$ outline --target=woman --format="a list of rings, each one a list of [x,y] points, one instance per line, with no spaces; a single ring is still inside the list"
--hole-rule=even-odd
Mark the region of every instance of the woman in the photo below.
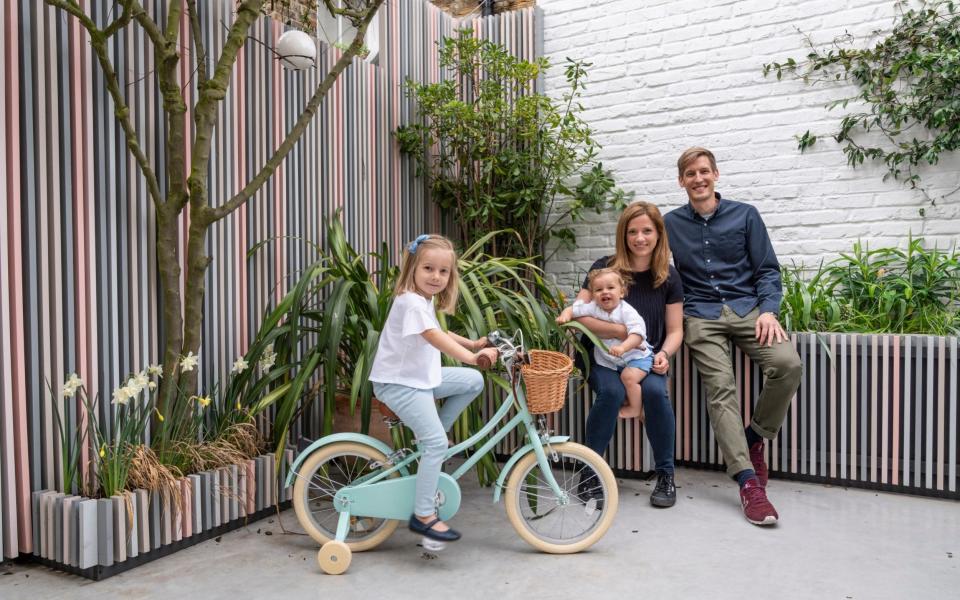
[[[590,270],[606,267],[615,267],[631,279],[625,300],[644,318],[647,330],[647,343],[654,352],[652,371],[641,383],[646,432],[652,448],[658,479],[650,501],[656,507],[669,507],[675,505],[674,464],[675,420],[666,385],[669,358],[679,350],[683,337],[682,285],[678,273],[669,263],[670,253],[663,217],[655,205],[645,202],[638,202],[626,207],[617,224],[615,255],[596,260]],[[625,390],[618,372],[597,364],[588,340],[590,361],[589,385],[596,396],[586,422],[586,445],[602,455],[611,441],[620,409],[625,399]],[[620,324],[606,322],[591,316],[576,319],[600,338],[626,338],[626,328]],[[591,295],[585,281],[576,298],[589,302]],[[566,311],[556,320],[563,322],[570,319],[570,313]]]

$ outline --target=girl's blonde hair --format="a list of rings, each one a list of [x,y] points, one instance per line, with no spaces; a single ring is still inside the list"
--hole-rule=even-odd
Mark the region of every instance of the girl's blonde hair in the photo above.
[[[394,290],[395,296],[407,292],[416,292],[414,275],[420,260],[426,250],[435,249],[444,250],[450,252],[452,258],[450,275],[446,288],[435,296],[437,310],[449,314],[454,314],[459,292],[459,276],[456,251],[451,241],[442,235],[431,234],[421,241],[415,241],[404,248],[401,263],[401,270]],[[413,247],[415,251],[411,252],[410,247]]]
[[[648,202],[639,201],[630,205],[624,210],[619,219],[616,231],[616,238],[615,255],[608,261],[608,266],[619,270],[626,275],[632,272],[630,254],[626,241],[627,229],[631,220],[644,215],[648,216],[656,229],[659,238],[652,253],[650,268],[653,276],[653,288],[659,287],[668,279],[670,253],[667,233],[662,215],[656,205]]]

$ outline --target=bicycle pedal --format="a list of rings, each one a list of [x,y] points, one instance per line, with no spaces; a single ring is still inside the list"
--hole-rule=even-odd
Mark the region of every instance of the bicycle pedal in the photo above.
[[[420,545],[425,551],[432,552],[438,552],[444,550],[446,547],[446,542],[436,540],[423,536]]]

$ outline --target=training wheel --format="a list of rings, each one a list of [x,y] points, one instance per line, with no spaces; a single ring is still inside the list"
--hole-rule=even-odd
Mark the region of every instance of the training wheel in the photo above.
[[[343,541],[332,540],[325,543],[318,552],[317,557],[318,563],[320,567],[326,574],[335,575],[341,574],[347,570],[351,562],[352,556],[351,550]]]

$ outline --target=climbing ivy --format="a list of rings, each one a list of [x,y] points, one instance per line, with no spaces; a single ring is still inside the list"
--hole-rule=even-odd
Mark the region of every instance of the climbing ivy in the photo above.
[[[960,14],[957,3],[951,0],[925,0],[910,2],[902,0],[896,2],[896,14],[891,32],[874,32],[875,45],[871,48],[856,49],[849,33],[820,48],[807,36],[810,51],[802,61],[792,58],[763,65],[764,77],[774,73],[779,81],[785,74],[809,85],[840,82],[856,84],[857,94],[828,102],[827,109],[853,110],[843,115],[838,128],[831,136],[842,146],[849,165],[856,168],[868,160],[886,165],[885,180],[891,177],[921,191],[934,204],[935,200],[921,184],[920,168],[936,165],[942,156],[960,148]],[[797,136],[799,150],[803,152],[815,144],[820,136],[809,131]],[[862,135],[872,132],[880,137]],[[959,187],[943,196],[959,191]]]

